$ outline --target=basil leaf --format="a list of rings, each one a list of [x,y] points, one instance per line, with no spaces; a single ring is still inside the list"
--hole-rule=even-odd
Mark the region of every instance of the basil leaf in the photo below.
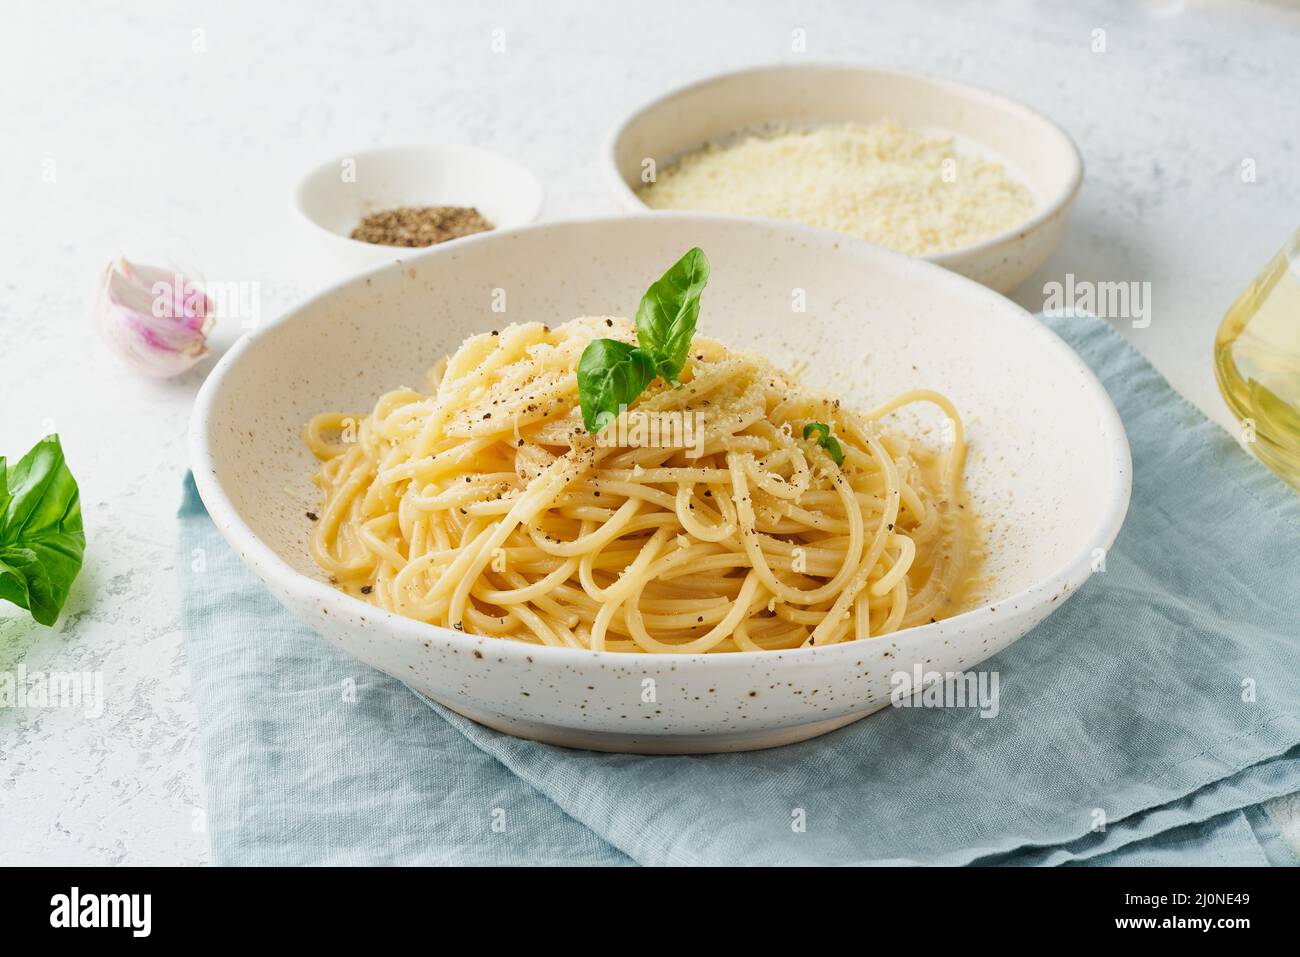
[[[810,438],[813,433],[819,433],[817,441],[818,446],[826,450],[837,466],[842,465],[844,457],[842,448],[837,440],[831,433],[830,426],[824,423],[816,422],[810,422],[805,425],[803,431],[804,440]]]
[[[837,439],[833,436],[829,436],[819,442],[819,443],[830,455],[837,466],[842,466],[844,459],[844,454],[841,446]]]
[[[805,440],[810,438],[815,431],[820,434],[818,441],[819,445],[821,440],[830,435],[830,428],[828,424],[817,422],[808,422],[803,429],[803,437]]]
[[[584,424],[589,432],[599,432],[615,418],[621,408],[631,404],[655,377],[655,366],[650,356],[640,348],[613,339],[597,339],[590,342],[581,356],[577,371],[578,390]]]
[[[686,361],[698,318],[701,294],[709,278],[710,268],[704,253],[697,247],[689,251],[649,288],[640,303],[636,314],[637,346],[610,339],[593,340],[582,353],[577,370],[577,382],[584,423],[589,432],[599,432],[615,418],[621,408],[630,405],[658,375],[676,387],[680,384],[678,377]]]
[[[41,439],[10,471],[4,457],[0,457],[0,597],[28,610],[39,624],[53,625],[62,609],[72,583],[82,566],[85,544],[77,483],[68,470],[57,434]]]
[[[647,290],[640,303],[635,317],[638,345],[653,357],[656,373],[672,385],[679,385],[678,377],[685,363],[696,327],[700,306],[700,296],[710,277],[710,265],[702,250],[696,246],[690,250]]]

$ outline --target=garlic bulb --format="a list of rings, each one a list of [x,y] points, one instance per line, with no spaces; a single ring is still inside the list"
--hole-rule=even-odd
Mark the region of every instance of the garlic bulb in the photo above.
[[[169,378],[187,370],[207,353],[206,338],[214,323],[212,302],[197,284],[175,272],[155,267],[138,265],[121,258],[107,266],[95,305],[97,324],[107,340],[132,367],[143,374],[159,378]]]

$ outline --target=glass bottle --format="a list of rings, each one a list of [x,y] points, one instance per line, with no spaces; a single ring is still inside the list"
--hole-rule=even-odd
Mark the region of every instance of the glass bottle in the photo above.
[[[1300,492],[1300,229],[1229,308],[1218,330],[1214,348],[1216,380],[1229,407],[1242,424],[1242,437],[1259,459]]]

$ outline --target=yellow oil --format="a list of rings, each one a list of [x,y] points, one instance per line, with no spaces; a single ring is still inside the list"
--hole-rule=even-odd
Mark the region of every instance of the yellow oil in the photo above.
[[[1216,379],[1229,407],[1242,424],[1242,438],[1259,459],[1296,489],[1300,491],[1300,230],[1231,306],[1219,327],[1214,346]]]

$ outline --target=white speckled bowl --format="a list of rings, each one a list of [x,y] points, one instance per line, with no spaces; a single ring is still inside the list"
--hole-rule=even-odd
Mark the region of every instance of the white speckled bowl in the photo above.
[[[922,662],[929,671],[969,669],[1027,632],[1088,578],[1093,550],[1110,546],[1126,514],[1131,464],[1124,430],[1106,393],[1086,366],[1059,338],[1006,298],[931,264],[801,226],[757,220],[665,213],[542,225],[472,237],[336,285],[237,343],[219,362],[196,399],[190,441],[197,486],[219,530],[287,608],[338,646],[474,720],[513,734],[568,746],[631,752],[701,752],[760,748],[806,739],[853,721],[889,703],[891,673]],[[988,570],[994,581],[992,604],[939,623],[872,640],[786,652],[653,656],[556,649],[464,634],[388,614],[328,586],[307,554],[308,511],[319,501],[309,478],[317,465],[300,440],[303,423],[319,410],[368,410],[380,392],[422,382],[426,368],[469,336],[515,320],[558,322],[583,314],[632,314],[647,284],[690,246],[699,244],[714,266],[700,318],[702,332],[732,344],[762,350],[783,366],[806,360],[818,383],[865,407],[906,388],[924,385],[944,390],[963,412],[971,442],[968,477],[975,506],[990,526]],[[495,289],[506,289],[508,313],[491,312]],[[794,289],[805,290],[807,313],[791,313]],[[643,680],[655,679],[655,702],[643,702]]]
[[[647,209],[637,194],[644,158],[654,158],[658,170],[710,141],[726,141],[737,133],[778,125],[805,127],[847,122],[872,123],[890,116],[927,134],[953,136],[957,150],[996,159],[1034,195],[1037,209],[1026,223],[979,243],[922,257],[1004,293],[1013,288],[1040,267],[1059,242],[1083,177],[1082,158],[1070,137],[1047,117],[1006,97],[962,83],[898,71],[835,64],[790,64],[746,69],[724,74],[674,90],[642,107],[618,124],[605,143],[602,160],[606,179],[619,203],[633,212]]]

